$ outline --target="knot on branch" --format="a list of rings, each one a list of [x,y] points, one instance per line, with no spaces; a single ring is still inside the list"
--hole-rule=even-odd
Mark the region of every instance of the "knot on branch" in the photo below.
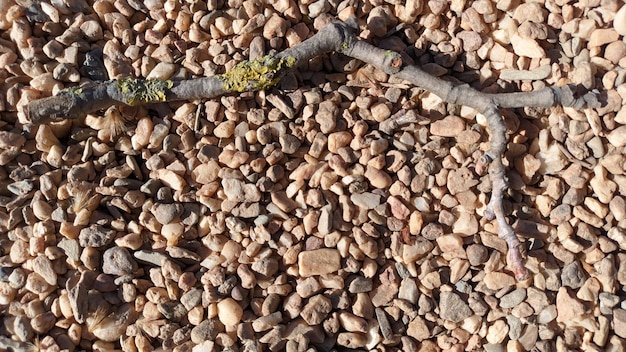
[[[601,107],[601,104],[596,93],[592,91],[591,93],[585,89],[575,85],[568,85],[560,87],[551,87],[556,99],[562,106],[569,107],[576,109],[582,109],[586,107],[591,108],[596,108]]]

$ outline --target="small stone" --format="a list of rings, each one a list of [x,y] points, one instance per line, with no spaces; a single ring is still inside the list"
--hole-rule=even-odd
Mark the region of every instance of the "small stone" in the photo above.
[[[509,328],[507,324],[502,320],[496,320],[493,324],[489,326],[486,338],[489,343],[495,344],[499,344],[503,342],[509,332]]]
[[[178,222],[176,223],[171,223],[163,225],[161,229],[161,235],[167,239],[167,243],[169,246],[173,246],[177,245],[180,239],[184,232],[184,225]]]
[[[401,283],[398,294],[398,299],[403,299],[413,304],[417,303],[419,295],[419,291],[416,283],[413,278],[404,278]]]
[[[544,65],[530,71],[526,70],[516,70],[510,69],[500,71],[500,79],[509,80],[542,80],[550,76],[552,72],[551,65]]]
[[[80,231],[79,238],[79,243],[81,247],[95,247],[97,248],[105,246],[111,243],[116,234],[114,230],[106,228],[100,225],[92,225],[89,227],[85,228]]]
[[[624,309],[615,309],[613,312],[613,325],[616,336],[617,335],[623,338],[626,338],[626,310]]]
[[[364,175],[368,179],[370,183],[374,188],[383,189],[388,188],[393,182],[391,177],[387,173],[383,171],[370,166],[368,166]]]
[[[611,145],[612,145],[617,148],[622,148],[620,147],[626,146],[626,125],[617,128],[608,133],[606,137]]]
[[[171,63],[159,62],[150,72],[146,77],[147,80],[167,80],[173,75],[176,70],[177,66]]]
[[[105,292],[111,292],[117,290],[117,285],[115,284],[115,280],[112,276],[105,274],[100,274],[96,277],[93,288],[100,292],[104,293]]]
[[[500,300],[500,307],[507,309],[516,307],[522,302],[523,302],[526,297],[526,290],[522,288],[513,291],[503,296]]]
[[[307,304],[303,308],[301,312],[301,317],[311,326],[319,324],[326,318],[332,309],[332,305],[330,299],[321,294],[310,298]]]
[[[463,49],[465,52],[469,52],[478,50],[482,44],[482,39],[479,33],[472,31],[462,31],[457,34],[457,38],[461,39],[463,43]]]
[[[372,280],[361,276],[357,276],[355,279],[350,282],[348,290],[350,293],[354,293],[369,292],[372,290],[373,284]]]
[[[221,322],[226,326],[233,326],[239,323],[243,316],[243,310],[241,306],[232,298],[228,297],[220,301],[217,305],[218,313],[218,317]]]
[[[472,266],[477,266],[482,264],[486,262],[489,258],[489,253],[486,247],[480,244],[472,244],[466,248],[466,253],[469,261]]]
[[[150,118],[146,117],[139,120],[136,125],[135,132],[131,140],[134,150],[140,150],[145,147],[149,144],[150,139],[154,126],[153,122]]]
[[[613,24],[615,31],[619,34],[623,36],[626,36],[626,6],[622,6],[616,14],[613,20]]]
[[[408,218],[411,212],[410,211],[404,204],[401,200],[396,197],[392,196],[388,197],[387,202],[389,204],[392,215],[396,218],[402,220],[404,220]]]
[[[390,283],[382,284],[374,288],[370,293],[371,300],[372,304],[376,307],[380,307],[385,306],[391,302],[396,296],[398,292],[399,288],[398,284],[394,282]]]
[[[364,347],[367,343],[368,339],[366,334],[351,332],[340,332],[337,337],[337,344],[352,350],[355,349],[359,349],[360,347]]]
[[[438,246],[443,253],[447,253],[462,250],[463,243],[463,239],[457,234],[447,234],[449,235],[444,235],[436,239]]]
[[[331,133],[328,137],[328,142],[327,146],[329,151],[332,153],[337,153],[339,149],[346,146],[350,144],[354,137],[353,137],[351,133],[343,131],[345,132],[337,132]]]
[[[103,260],[102,269],[105,274],[121,276],[131,274],[137,270],[138,266],[133,257],[126,248],[120,247],[113,247],[106,250],[103,255]]]
[[[217,180],[220,168],[217,162],[213,160],[209,160],[209,161],[203,164],[199,165],[193,170],[191,174],[194,181],[201,184],[208,184],[212,182]]]
[[[473,313],[468,304],[458,295],[452,292],[442,292],[440,296],[439,309],[441,318],[452,321],[457,323],[462,321],[472,315]]]
[[[626,44],[622,41],[615,41],[608,44],[605,49],[604,54],[604,58],[605,58],[615,64],[619,64],[617,63],[626,56]]]
[[[521,56],[532,58],[542,58],[546,55],[544,50],[534,39],[526,38],[520,36],[514,33],[510,38],[513,49],[516,55]]]
[[[587,275],[578,260],[566,265],[562,270],[561,275],[561,280],[563,285],[575,289],[582,287],[586,280]]]
[[[216,318],[211,318],[202,321],[202,322],[191,330],[191,339],[193,343],[199,344],[207,340],[215,340],[215,339],[220,331],[219,322]]]
[[[588,42],[588,48],[591,48],[601,46],[605,44],[617,41],[619,39],[619,35],[615,29],[608,28],[606,29],[597,29],[592,32]]]
[[[354,193],[350,195],[350,199],[353,204],[363,209],[370,210],[376,208],[380,203],[381,197],[380,195],[368,192],[361,193]]]
[[[188,313],[184,306],[180,303],[175,301],[168,301],[162,302],[157,304],[158,311],[162,314],[165,319],[175,322],[180,322]]]
[[[491,290],[497,290],[515,285],[515,279],[510,275],[504,273],[498,272],[488,272],[483,279],[483,281],[487,287]]]
[[[325,235],[329,234],[332,230],[333,224],[333,214],[331,205],[327,205],[322,207],[320,215],[318,221],[317,228],[320,235]]]
[[[388,105],[383,103],[376,103],[378,104],[374,104],[371,108],[371,114],[375,121],[380,122],[384,121],[391,116],[391,111]]]
[[[362,318],[348,312],[341,312],[338,317],[341,325],[346,331],[353,332],[357,332],[366,333],[367,331],[368,324],[366,320]]]
[[[155,171],[153,177],[158,179],[165,185],[177,191],[182,191],[187,187],[187,183],[183,177],[172,171],[167,169],[160,169]]]
[[[450,170],[448,174],[447,181],[447,186],[450,191],[452,195],[463,192],[467,191],[471,188],[479,184],[479,181],[468,168],[462,167],[462,168]]]
[[[262,275],[268,276],[272,276],[274,274],[278,271],[278,261],[274,258],[263,258],[255,261],[251,266],[252,270]]]
[[[298,266],[300,275],[304,277],[316,275],[321,275],[336,272],[341,267],[341,257],[339,251],[336,249],[325,248],[314,250],[301,252],[298,256]]]
[[[32,263],[32,270],[38,274],[49,284],[53,286],[57,286],[57,275],[54,270],[52,263],[46,256],[40,255],[35,258]]]
[[[403,245],[402,258],[404,263],[414,263],[415,261],[431,251],[435,247],[430,241],[421,239],[423,240],[417,240],[411,245]]]
[[[584,305],[570,294],[568,289],[564,287],[560,287],[558,291],[556,298],[556,306],[558,314],[557,317],[557,322],[567,324],[571,324],[575,321],[580,319],[586,311]]]
[[[288,154],[294,154],[300,148],[301,142],[296,136],[288,134],[286,134],[279,137],[279,141],[282,149],[281,149],[283,153]]]
[[[412,337],[418,341],[423,341],[428,339],[432,336],[429,328],[425,321],[421,316],[416,316],[409,324],[407,330],[407,335]]]
[[[132,304],[124,304],[110,315],[99,321],[91,331],[98,339],[109,342],[119,341],[120,336],[124,336],[128,325],[136,321],[137,314]]]
[[[520,24],[526,21],[537,23],[543,23],[545,20],[545,12],[544,8],[537,3],[524,3],[517,6],[513,14],[513,18]]]
[[[5,131],[0,131],[0,149],[8,149],[12,147],[16,147],[19,148],[25,144],[26,139],[23,135],[16,133]]]
[[[160,203],[156,203],[151,210],[158,222],[164,225],[171,223],[178,219],[184,210],[182,205],[178,203],[164,204]]]
[[[218,124],[213,131],[214,136],[218,138],[229,138],[234,134],[235,126],[235,121],[227,120],[228,121],[223,121]]]
[[[449,115],[442,119],[436,121],[431,124],[430,128],[430,132],[432,135],[446,137],[455,137],[462,132],[465,128],[465,123],[462,118],[457,116]]]

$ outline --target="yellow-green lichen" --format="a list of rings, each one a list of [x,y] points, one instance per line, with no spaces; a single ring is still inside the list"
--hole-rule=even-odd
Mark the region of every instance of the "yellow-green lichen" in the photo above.
[[[279,58],[271,55],[267,55],[252,61],[243,61],[224,74],[219,76],[224,82],[224,90],[242,92],[251,90],[255,91],[269,88],[277,84],[280,80],[282,71],[291,67],[296,63],[295,57]]]
[[[82,94],[82,88],[79,86],[74,86],[72,87],[64,88],[57,93],[57,95],[66,95],[73,96]]]
[[[173,87],[173,82],[169,80],[141,80],[133,78],[122,78],[117,81],[117,85],[118,89],[124,96],[125,103],[132,106],[154,102],[163,102],[167,100],[167,90]]]

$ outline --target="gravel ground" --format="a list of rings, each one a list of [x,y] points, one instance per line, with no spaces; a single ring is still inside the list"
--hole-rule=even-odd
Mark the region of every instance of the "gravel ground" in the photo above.
[[[179,1],[173,0],[0,0],[0,227],[0,350],[249,351],[626,351],[626,108],[621,108],[626,95],[626,6],[619,0],[472,1],[240,0]],[[510,134],[506,160],[510,189],[505,201],[510,220],[523,243],[530,279],[517,283],[506,260],[507,244],[497,237],[497,223],[481,217],[491,194],[488,176],[477,176],[473,166],[489,146],[484,117],[471,109],[447,104],[433,95],[339,53],[319,57],[285,77],[275,89],[209,100],[134,107],[118,106],[80,119],[28,125],[23,108],[29,101],[90,82],[125,77],[178,80],[223,73],[245,59],[254,59],[296,45],[335,19],[355,13],[363,40],[394,51],[433,74],[459,81],[486,92],[528,91],[571,83],[599,93],[604,104],[600,109],[519,109],[503,111]],[[407,115],[419,122],[390,127],[384,122]]]

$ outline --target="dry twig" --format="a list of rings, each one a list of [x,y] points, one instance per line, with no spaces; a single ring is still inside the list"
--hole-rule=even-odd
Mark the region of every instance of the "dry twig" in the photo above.
[[[505,215],[502,202],[507,185],[502,159],[507,145],[506,130],[499,108],[537,107],[545,108],[557,105],[569,106],[579,109],[585,106],[594,107],[598,104],[594,94],[589,93],[578,97],[572,87],[551,87],[532,92],[491,94],[482,93],[466,85],[458,85],[427,74],[418,67],[405,64],[399,53],[381,49],[357,38],[352,27],[345,23],[333,23],[295,47],[287,49],[273,56],[267,56],[251,62],[243,62],[225,74],[209,77],[175,82],[169,81],[145,81],[130,79],[108,81],[88,87],[66,90],[55,96],[31,102],[26,107],[27,118],[34,123],[40,123],[52,118],[74,118],[118,104],[136,105],[156,102],[213,98],[229,93],[265,89],[277,84],[285,73],[314,57],[333,51],[339,52],[372,65],[388,74],[401,78],[440,97],[448,103],[473,107],[487,118],[490,136],[490,149],[481,159],[476,167],[477,173],[484,173],[488,166],[492,187],[492,195],[485,214],[488,219],[496,219],[499,229],[499,236],[508,243],[510,261],[517,280],[524,280],[528,275],[519,249],[520,243]],[[404,121],[394,121],[389,128]]]

